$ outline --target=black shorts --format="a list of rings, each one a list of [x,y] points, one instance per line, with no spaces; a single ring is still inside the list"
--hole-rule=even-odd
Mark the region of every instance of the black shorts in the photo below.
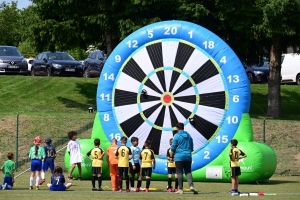
[[[101,174],[102,172],[102,168],[100,167],[92,167],[92,174]]]
[[[238,176],[242,175],[241,174],[241,172],[240,167],[231,167],[231,177]]]
[[[191,173],[191,167],[192,161],[176,161],[176,173],[181,174],[183,174],[183,172],[186,174]]]
[[[139,163],[135,163],[136,170],[135,168],[135,170],[133,170],[132,163],[129,163],[129,171],[131,175],[139,174],[140,172],[140,164]]]
[[[126,177],[128,177],[128,173],[129,169],[128,167],[118,167],[118,174],[120,178],[124,176],[123,175]]]
[[[152,168],[141,168],[141,174],[142,176],[146,176],[151,177],[152,173]]]
[[[175,174],[176,172],[176,167],[170,167],[172,168],[168,167],[168,174]]]

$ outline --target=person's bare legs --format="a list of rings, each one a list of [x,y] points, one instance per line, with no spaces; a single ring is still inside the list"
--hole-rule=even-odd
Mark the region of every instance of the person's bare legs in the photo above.
[[[82,175],[82,172],[81,163],[77,163],[79,176],[81,179]]]
[[[232,190],[236,190],[236,179],[234,175],[233,177],[231,177],[232,186]]]
[[[67,190],[69,188],[72,186],[72,183],[68,183],[65,185]]]
[[[76,168],[76,163],[73,163],[69,173],[69,177],[72,177],[72,173],[73,173],[75,166]]]
[[[50,183],[48,183],[47,186],[49,188],[53,185]]]

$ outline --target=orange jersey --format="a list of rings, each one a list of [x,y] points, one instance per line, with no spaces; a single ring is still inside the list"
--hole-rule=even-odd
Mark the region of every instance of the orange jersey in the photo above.
[[[114,144],[110,146],[109,146],[107,150],[107,154],[109,157],[109,162],[112,164],[118,164],[118,159],[115,158],[115,154],[117,149],[118,149],[119,146]]]

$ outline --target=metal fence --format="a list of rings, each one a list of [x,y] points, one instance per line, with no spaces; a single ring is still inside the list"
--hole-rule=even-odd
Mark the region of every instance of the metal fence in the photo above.
[[[33,144],[33,140],[36,135],[40,135],[44,139],[48,137],[51,137],[53,141],[53,146],[58,150],[66,146],[69,140],[66,134],[71,130],[78,132],[78,139],[90,138],[94,120],[94,114],[90,114],[86,116],[76,117],[72,116],[68,117],[50,116],[37,116],[21,115],[13,117],[9,116],[0,116],[0,163],[3,163],[6,158],[6,153],[10,151],[15,153],[15,161],[19,171],[29,168],[28,151]],[[252,125],[254,133],[254,141],[260,142],[264,142],[272,147],[276,152],[278,161],[276,173],[278,175],[300,175],[300,136],[298,133],[300,129],[300,122],[296,121],[253,119],[252,120]],[[56,164],[64,167],[64,155],[65,151],[63,150],[57,155]]]

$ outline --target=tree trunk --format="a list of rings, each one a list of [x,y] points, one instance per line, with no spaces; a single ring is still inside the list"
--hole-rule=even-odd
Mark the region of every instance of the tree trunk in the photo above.
[[[270,69],[268,83],[268,116],[276,118],[280,117],[281,113],[281,96],[280,92],[281,72],[281,56],[282,52],[281,39],[281,35],[277,34],[274,34],[272,38],[272,43],[270,53],[270,60],[269,67]]]
[[[107,53],[107,57],[111,54],[112,50],[113,46],[112,48],[112,36],[111,32],[106,32],[106,39]]]

